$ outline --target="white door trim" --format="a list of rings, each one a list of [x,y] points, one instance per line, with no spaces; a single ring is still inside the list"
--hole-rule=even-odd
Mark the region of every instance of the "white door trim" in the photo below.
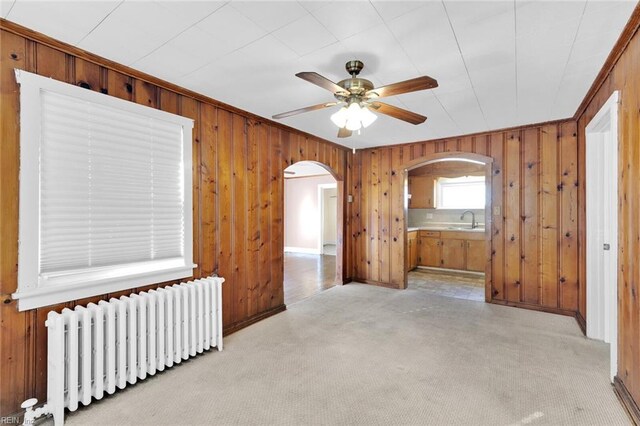
[[[610,376],[612,381],[617,372],[617,311],[618,301],[617,292],[618,216],[618,110],[619,92],[615,91],[586,127],[586,260],[587,310],[586,314],[587,336],[610,343]]]
[[[319,254],[323,254],[324,246],[324,190],[327,189],[337,188],[337,183],[331,183],[327,184],[318,184],[318,215],[319,229],[318,248]]]

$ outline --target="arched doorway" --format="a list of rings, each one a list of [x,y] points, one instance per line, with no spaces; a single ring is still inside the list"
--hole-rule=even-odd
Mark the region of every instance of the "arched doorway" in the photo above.
[[[404,215],[405,221],[405,288],[417,286],[411,271],[425,271],[424,278],[429,290],[437,294],[473,300],[491,301],[491,234],[492,214],[501,212],[493,212],[491,192],[493,158],[482,155],[459,152],[447,152],[434,154],[413,160],[404,166],[405,197]],[[480,286],[475,292],[467,286]],[[447,288],[448,282],[456,284]],[[478,193],[484,187],[483,195]],[[438,284],[428,283],[429,279]]]
[[[332,169],[323,164],[312,161],[301,161],[288,166],[284,171],[284,219],[283,223],[284,245],[284,290],[285,304],[291,304],[342,283],[343,203],[343,183]]]

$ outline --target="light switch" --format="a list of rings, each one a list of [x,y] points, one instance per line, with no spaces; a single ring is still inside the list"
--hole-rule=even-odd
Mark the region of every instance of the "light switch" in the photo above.
[[[500,206],[494,206],[493,209],[493,215],[496,216],[500,216],[501,214],[501,210]]]

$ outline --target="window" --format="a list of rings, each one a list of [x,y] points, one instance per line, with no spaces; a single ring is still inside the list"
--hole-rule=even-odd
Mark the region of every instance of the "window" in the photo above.
[[[21,310],[192,276],[192,256],[191,151],[192,120],[18,70],[16,74],[20,86],[21,116],[21,142],[18,290],[14,295]]]
[[[437,208],[442,209],[485,209],[485,176],[463,176],[465,177],[451,178],[440,177],[436,181],[436,192]]]

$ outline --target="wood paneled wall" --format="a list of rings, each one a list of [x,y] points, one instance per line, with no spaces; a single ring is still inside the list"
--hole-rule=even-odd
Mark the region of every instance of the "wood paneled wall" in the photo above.
[[[16,412],[24,399],[35,396],[43,402],[46,390],[46,335],[44,320],[48,311],[130,293],[126,291],[19,313],[11,296],[17,286],[18,238],[19,94],[13,69],[19,68],[148,106],[194,118],[193,166],[194,262],[198,264],[194,277],[204,277],[215,273],[226,278],[223,288],[224,328],[229,331],[283,309],[283,171],[290,164],[303,160],[312,160],[330,166],[340,184],[346,175],[346,166],[351,152],[343,148],[180,89],[21,28],[5,21],[0,21],[0,121],[2,192],[0,198],[1,223],[0,306],[0,415]],[[350,262],[349,251],[345,250],[346,262]],[[347,224],[339,223],[339,232]],[[337,264],[343,265],[340,256]]]
[[[354,279],[396,288],[403,288],[405,284],[404,260],[405,246],[404,175],[406,166],[427,159],[435,153],[475,153],[493,158],[493,176],[490,183],[493,210],[491,240],[491,296],[493,302],[574,315],[578,308],[578,209],[579,203],[577,159],[578,151],[575,121],[565,121],[476,135],[377,148],[358,151],[352,165],[353,180],[350,190],[355,196],[353,208],[352,229],[354,256],[351,273]]]
[[[585,128],[615,90],[620,91],[619,117],[619,191],[618,289],[618,371],[615,386],[636,422],[640,424],[640,158],[640,30],[640,3],[612,53],[594,87],[593,96],[588,95],[578,113],[578,119],[580,179],[583,187],[585,178]],[[580,315],[587,319],[586,302],[586,286],[580,288]],[[584,281],[586,273],[586,253],[582,249],[580,255],[581,260],[580,277]],[[585,219],[586,213],[583,205],[580,211],[581,222]],[[583,228],[580,238],[584,245],[586,236]]]

